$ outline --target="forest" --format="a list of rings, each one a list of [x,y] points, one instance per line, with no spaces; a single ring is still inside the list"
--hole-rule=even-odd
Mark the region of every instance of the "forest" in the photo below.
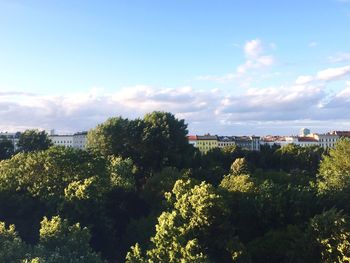
[[[235,146],[212,150],[203,155],[187,141],[188,130],[186,122],[167,112],[151,112],[142,118],[132,119],[112,117],[88,132],[87,149],[83,150],[52,146],[45,132],[30,130],[23,133],[18,144],[20,150],[13,152],[10,141],[0,140],[0,262],[52,263],[57,262],[85,263],[100,262],[126,262],[130,263],[163,262],[221,262],[350,262],[350,140],[346,138],[340,139],[334,149],[325,149],[318,147],[302,147],[291,144],[281,148],[262,146],[260,151],[247,151]]]

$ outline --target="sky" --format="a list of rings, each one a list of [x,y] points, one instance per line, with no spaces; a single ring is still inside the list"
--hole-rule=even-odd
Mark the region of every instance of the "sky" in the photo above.
[[[282,134],[286,135],[297,134],[304,126],[315,132],[325,132],[333,130],[350,130],[350,0],[265,0],[117,0],[113,1],[67,0],[0,0],[0,131],[14,131],[35,128],[48,130],[53,129],[61,133],[89,130],[110,117],[138,118],[151,111],[158,110],[171,112],[178,118],[186,120],[190,134],[253,135]]]

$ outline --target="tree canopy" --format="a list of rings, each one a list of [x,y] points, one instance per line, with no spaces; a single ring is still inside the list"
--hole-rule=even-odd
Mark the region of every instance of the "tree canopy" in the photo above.
[[[191,151],[193,148],[189,145],[186,137],[187,133],[187,126],[183,120],[177,120],[173,114],[162,112],[154,112],[146,115],[143,119],[128,120],[121,117],[111,118],[104,123],[99,125],[88,133],[88,138],[87,142],[88,148],[101,154],[106,156],[111,155],[118,155],[127,158],[131,158],[141,168],[148,170],[158,171],[165,166],[181,167],[189,161]]]
[[[17,146],[18,146],[20,151],[25,152],[39,151],[48,149],[52,144],[51,140],[49,139],[47,134],[45,131],[33,130],[26,130],[26,131],[20,134],[19,139]]]
[[[5,140],[0,140],[0,188],[0,262],[29,262],[33,263],[52,262],[223,262],[272,262],[350,262],[350,229],[349,225],[350,207],[350,139],[341,139],[334,149],[290,145],[283,147],[261,147],[261,151],[248,151],[236,146],[212,149],[206,153],[201,153],[187,142],[187,125],[169,112],[152,112],[141,118],[132,120],[120,117],[111,118],[88,132],[88,149],[84,150],[51,146],[44,131],[27,131],[23,133],[20,151],[13,153],[11,144]]]

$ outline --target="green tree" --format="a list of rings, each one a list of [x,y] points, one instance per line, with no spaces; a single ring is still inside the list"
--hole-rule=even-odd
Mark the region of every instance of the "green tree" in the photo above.
[[[136,186],[135,176],[137,168],[135,166],[133,162],[130,158],[124,159],[122,159],[122,157],[113,156],[109,156],[108,159],[108,173],[109,171],[112,187],[118,187],[122,188],[126,190],[134,190]]]
[[[318,176],[317,181],[319,191],[322,193],[328,192],[329,193],[337,193],[346,190],[350,190],[350,139],[342,139],[337,142],[334,149],[330,149],[329,155],[325,155],[321,162]]]
[[[154,174],[147,180],[142,190],[141,195],[148,203],[153,209],[153,211],[161,211],[164,206],[164,193],[171,191],[174,185],[177,180],[181,179],[182,175],[177,169],[170,167],[164,167],[161,171]]]
[[[56,147],[52,147],[45,151],[40,151],[28,153],[20,153],[11,158],[0,163],[0,190],[16,192],[27,192],[34,197],[38,197],[42,200],[49,202],[57,203],[63,201],[66,197],[71,198],[73,194],[78,198],[83,198],[94,194],[94,198],[102,195],[110,186],[110,176],[106,170],[106,163],[104,159],[84,151],[70,148]]]
[[[228,175],[224,177],[220,184],[220,187],[232,192],[251,193],[255,191],[256,187],[254,183],[254,182],[249,175],[245,175],[241,174],[243,175]]]
[[[0,222],[0,262],[2,263],[13,262],[20,262],[20,260],[24,258],[25,254],[29,252],[29,248],[27,246],[21,239],[18,234],[15,230],[15,226],[11,225],[7,228],[4,222]]]
[[[93,263],[104,262],[99,255],[93,252],[89,244],[91,236],[87,228],[81,228],[80,224],[69,225],[68,220],[63,220],[58,216],[53,216],[50,220],[46,217],[41,221],[40,235],[40,239],[38,244],[35,249],[35,250],[39,257],[43,259],[48,263],[60,262],[89,263],[89,262]]]
[[[14,146],[12,142],[5,137],[1,138],[0,139],[0,160],[8,159],[9,158],[13,155],[14,151]]]
[[[27,152],[40,151],[48,149],[52,144],[51,140],[49,139],[47,134],[45,131],[33,130],[26,130],[26,131],[20,134],[18,144],[19,150],[23,152]]]
[[[349,217],[342,212],[333,208],[318,215],[317,215],[310,220],[306,233],[306,242],[307,244],[306,249],[310,258],[310,262],[350,262],[350,234]]]
[[[119,117],[113,117],[115,118],[110,118],[104,123],[97,125],[97,127],[89,131],[87,137],[87,148],[97,152],[105,156],[116,155],[124,157],[131,157],[131,150],[133,146],[134,148],[133,140],[135,137],[131,137],[131,134],[129,134],[131,125],[130,120]],[[140,137],[140,135],[136,135],[136,137]],[[138,122],[136,119],[135,124]]]
[[[294,225],[289,225],[285,228],[281,229],[272,229],[266,233],[262,236],[255,239],[248,244],[248,251],[252,258],[252,262],[263,263],[267,262],[271,263],[290,262],[300,263],[304,263],[308,262],[306,258],[305,253],[304,234],[301,229]]]
[[[249,174],[248,164],[245,158],[238,158],[232,163],[231,167],[230,174],[235,175]]]
[[[172,208],[169,212],[163,212],[158,219],[155,236],[151,238],[152,246],[143,256],[138,246],[133,247],[132,251],[127,254],[128,262],[141,262],[145,261],[156,262],[209,262],[211,257],[221,261],[234,261],[241,253],[239,242],[233,238],[232,228],[228,227],[227,220],[228,211],[223,199],[210,184],[202,183],[198,185],[194,185],[192,181],[178,180],[175,184],[172,192],[166,194],[167,201]]]
[[[188,132],[187,130],[187,126],[183,120],[179,120],[171,113],[155,111],[149,114],[146,114],[143,120],[144,123],[144,127],[142,135],[142,146],[141,150],[143,158],[143,166],[152,170],[158,171],[167,166],[181,168],[185,167],[190,162],[190,158],[193,150],[193,147],[189,144],[186,136]]]
[[[172,166],[181,168],[190,162],[188,155],[193,153],[193,147],[189,145],[186,137],[187,133],[187,126],[183,120],[178,120],[171,113],[159,112],[154,112],[146,115],[143,119],[130,120],[119,117],[109,119],[104,123],[99,125],[88,133],[88,148],[92,150],[100,153],[105,156],[112,155],[116,155],[125,158],[130,158],[141,168],[148,171],[153,170],[157,171],[166,166]]]

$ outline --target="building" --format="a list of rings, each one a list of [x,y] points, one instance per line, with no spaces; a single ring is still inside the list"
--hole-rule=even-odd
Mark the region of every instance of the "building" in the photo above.
[[[308,136],[310,133],[310,129],[306,128],[302,128],[300,131],[299,136],[302,137]]]
[[[205,153],[212,149],[218,148],[222,148],[235,145],[243,149],[255,151],[260,151],[260,137],[256,136],[222,136],[206,134],[207,135],[191,135],[187,137],[190,144],[199,149],[200,152]]]
[[[223,148],[229,146],[236,145],[235,138],[234,136],[218,136],[218,146],[219,148]]]
[[[259,151],[260,149],[260,137],[258,136],[236,136],[235,139],[236,145],[241,148],[246,150],[255,151]]]
[[[324,134],[310,134],[309,137],[312,137],[318,141],[318,145],[324,148],[334,148],[334,147],[336,143],[339,139],[341,137],[337,136],[339,135],[328,133]]]
[[[319,145],[319,143],[317,139],[312,137],[304,136],[306,137],[298,137],[297,140],[296,144],[303,147],[310,146],[315,146]]]
[[[73,148],[81,149],[85,149],[86,148],[87,140],[87,132],[85,131],[81,132],[78,132],[73,135]]]
[[[333,131],[329,134],[338,135],[340,137],[350,138],[350,131]]]
[[[195,135],[191,135],[187,136],[187,137],[189,144],[194,145],[192,146],[197,147],[197,136]]]
[[[53,144],[57,146],[61,146],[79,149],[85,149],[86,145],[87,136],[87,132],[80,132],[70,135],[64,134],[66,135],[61,135],[55,134],[54,130],[51,130],[49,137]]]
[[[212,149],[219,147],[218,146],[218,137],[217,135],[213,135],[208,134],[201,136],[199,135],[195,136],[197,137],[196,148],[198,148],[200,152],[205,153]]]
[[[18,148],[18,144],[19,138],[21,133],[20,132],[12,133],[4,132],[0,132],[0,140],[4,140],[3,139],[11,141],[14,146],[14,150],[17,150]]]
[[[344,132],[334,132],[322,134],[314,133],[309,133],[310,129],[303,128],[300,132],[300,136],[266,136],[261,140],[261,144],[269,145],[270,146],[274,145],[284,146],[289,144],[293,144],[298,145],[303,147],[310,146],[319,146],[325,148],[333,148],[341,136],[349,135],[350,137],[350,133]]]

